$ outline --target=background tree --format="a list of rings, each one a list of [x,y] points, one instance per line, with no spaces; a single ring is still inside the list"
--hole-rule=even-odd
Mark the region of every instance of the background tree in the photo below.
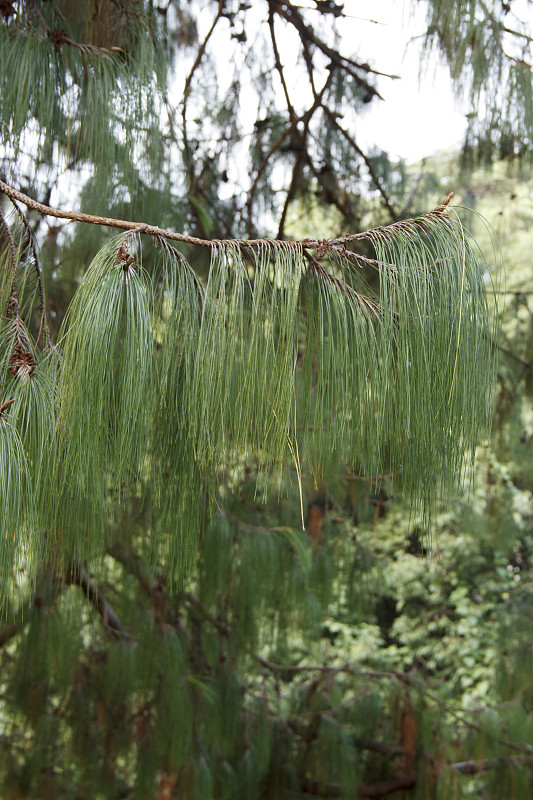
[[[433,491],[449,491],[461,477],[463,453],[473,448],[486,421],[494,342],[479,262],[460,224],[445,205],[410,223],[398,223],[406,173],[381,155],[363,153],[353,136],[351,115],[378,97],[377,70],[340,50],[335,31],[345,11],[335,3],[317,3],[308,13],[290,3],[265,3],[259,20],[256,6],[226,2],[199,4],[11,2],[0,4],[3,176],[39,200],[66,199],[65,170],[80,193],[75,205],[102,216],[136,220],[115,240],[94,225],[63,229],[22,214],[19,195],[2,185],[11,200],[2,219],[2,507],[2,584],[6,621],[0,632],[3,666],[4,796],[175,797],[381,796],[405,789],[444,795],[482,789],[529,797],[527,689],[509,709],[471,716],[451,708],[450,697],[426,682],[445,665],[406,658],[394,594],[375,594],[370,585],[379,567],[356,521],[380,516],[392,487],[404,489],[422,515],[408,535],[416,557],[421,551]],[[375,221],[394,225],[325,241],[323,231],[301,229],[299,244],[235,238],[272,232],[285,239],[290,206],[332,208],[340,230],[357,230],[364,216],[362,178],[376,191]],[[234,49],[235,77],[225,92],[213,76],[218,32]],[[290,30],[309,89],[295,97],[279,32]],[[253,137],[244,138],[239,105],[249,84],[258,90]],[[473,3],[462,14],[483,28],[507,17]],[[462,614],[469,598],[454,582],[441,589],[452,613]],[[179,103],[173,104],[170,78],[183,56],[190,62]],[[178,233],[185,229],[204,238],[232,238],[196,253],[201,243]],[[429,34],[450,35],[435,3]],[[372,493],[348,492],[364,473]],[[201,36],[204,13],[213,15]],[[388,634],[397,649],[386,654]]]

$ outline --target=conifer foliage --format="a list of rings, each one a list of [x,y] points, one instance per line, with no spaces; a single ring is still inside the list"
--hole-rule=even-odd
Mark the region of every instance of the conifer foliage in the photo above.
[[[390,475],[425,512],[438,494],[457,487],[461,479],[464,452],[473,450],[488,421],[492,377],[491,326],[484,289],[483,271],[460,223],[444,205],[423,217],[328,242],[216,241],[211,245],[211,262],[205,287],[185,259],[158,236],[149,274],[143,267],[140,237],[134,230],[109,240],[95,256],[69,306],[55,345],[44,335],[41,348],[30,332],[33,304],[21,277],[31,271],[35,248],[25,243],[29,225],[13,232],[4,219],[6,238],[2,271],[8,290],[1,337],[5,341],[2,425],[7,479],[1,531],[4,603],[20,546],[25,550],[24,563],[31,579],[42,560],[66,565],[97,554],[116,523],[114,507],[129,488],[152,498],[154,541],[167,540],[176,557],[166,565],[171,580],[182,581],[180,569],[194,552],[202,516],[185,513],[191,497],[216,497],[217,474],[238,453],[247,454],[261,473],[292,463],[301,482],[301,459],[311,462],[318,480],[330,455],[335,454],[353,470]],[[378,272],[379,291],[374,295],[361,279],[361,261]],[[42,277],[33,295],[39,304],[39,335],[47,317]],[[371,243],[375,257],[371,260],[346,246]],[[169,518],[182,505],[178,527]],[[172,542],[178,528],[179,548]],[[157,484],[165,482],[165,498]]]
[[[495,769],[504,788],[531,753],[517,745],[509,753],[489,728],[462,720],[447,752],[434,745],[444,733],[441,699],[413,675],[369,669],[342,657],[321,663],[321,639],[334,636],[324,621],[333,608],[354,620],[365,620],[364,555],[349,524],[303,531],[312,486],[347,475],[405,496],[425,524],[437,502],[459,487],[479,441],[490,427],[496,324],[485,294],[491,271],[449,201],[404,220],[398,210],[398,177],[383,154],[365,154],[350,131],[351,114],[379,97],[376,69],[339,49],[335,34],[344,7],[334,2],[315,2],[316,24],[293,2],[263,2],[261,23],[252,17],[252,5],[225,0],[205,4],[135,0],[0,0],[0,192],[0,655],[3,671],[0,734],[8,756],[0,766],[0,792],[4,797],[179,798],[375,797],[430,786],[443,797],[454,796],[457,777]],[[291,207],[309,200],[351,234],[289,234]],[[219,34],[236,47],[234,81],[221,97],[211,49]],[[279,26],[292,33],[308,88],[297,101],[285,66]],[[259,96],[253,137],[245,141],[238,109],[246,69]],[[376,223],[360,231],[362,175],[377,198]],[[177,103],[171,85],[182,56],[189,70]],[[264,49],[264,63],[242,50],[249,36]],[[284,175],[282,191],[272,189],[276,174]],[[65,193],[64,174],[77,186]]]

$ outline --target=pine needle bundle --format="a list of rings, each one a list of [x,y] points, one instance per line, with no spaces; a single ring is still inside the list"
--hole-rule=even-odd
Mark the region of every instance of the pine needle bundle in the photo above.
[[[107,243],[93,261],[76,294],[65,318],[60,336],[62,358],[58,386],[60,402],[56,437],[58,481],[58,494],[66,502],[80,496],[89,502],[92,522],[102,516],[106,499],[120,492],[122,485],[137,478],[143,465],[146,424],[151,382],[153,340],[150,313],[150,284],[139,271],[133,257],[123,246],[124,236]]]
[[[232,483],[236,463],[245,463],[255,471],[258,488],[266,495],[272,476],[287,468],[294,472],[303,521],[303,483],[308,474],[318,479],[331,462],[377,481],[386,479],[423,512],[461,486],[465,453],[470,455],[489,424],[494,364],[491,318],[486,298],[484,269],[458,218],[442,206],[426,216],[327,242],[233,241],[211,243],[211,264],[205,284],[159,229],[117,222],[130,230],[107,242],[95,257],[73,297],[53,352],[34,343],[18,311],[18,297],[28,297],[26,313],[31,317],[37,290],[26,290],[27,250],[11,248],[8,303],[11,315],[1,324],[4,395],[13,401],[19,438],[9,439],[13,462],[3,531],[8,533],[23,506],[21,476],[29,469],[34,501],[40,522],[38,556],[65,567],[101,550],[122,502],[139,502],[146,519],[145,533],[153,559],[163,563],[170,582],[180,583],[194,562],[207,515]],[[143,267],[139,233],[153,235],[156,244],[149,274]],[[37,294],[44,304],[44,290],[39,282]]]

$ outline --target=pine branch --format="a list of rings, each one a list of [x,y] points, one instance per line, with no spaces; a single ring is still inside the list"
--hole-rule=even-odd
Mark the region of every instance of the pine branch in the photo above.
[[[427,231],[430,221],[449,220],[447,208],[453,194],[452,192],[442,203],[424,216],[395,223],[385,227],[381,227],[354,234],[348,234],[327,240],[308,237],[300,240],[273,240],[268,238],[213,240],[182,234],[142,222],[122,220],[79,212],[65,211],[48,206],[36,201],[0,180],[0,191],[10,198],[20,202],[43,215],[115,228],[210,248],[219,248],[221,243],[238,247],[265,245],[281,243],[285,246],[290,246],[315,249],[331,249],[344,254],[344,248],[348,243],[381,236],[389,237],[395,233],[411,233],[414,226]]]
[[[75,294],[60,331],[62,368],[57,374],[58,424],[47,424],[53,404],[53,374],[39,388],[39,369],[28,394],[48,441],[57,429],[55,467],[59,494],[44,490],[53,525],[78,496],[90,512],[82,517],[104,527],[107,498],[144,474],[147,451],[156,485],[180,464],[185,480],[154,496],[156,515],[165,520],[179,507],[187,520],[182,533],[160,544],[170,558],[169,579],[177,578],[195,549],[203,509],[192,507],[186,496],[193,486],[197,496],[212,498],[220,465],[235,448],[254,454],[260,471],[288,463],[288,448],[299,473],[297,430],[310,431],[302,440],[302,451],[311,455],[311,469],[316,473],[330,453],[337,452],[346,463],[372,474],[393,473],[398,487],[421,508],[429,510],[431,498],[449,493],[461,482],[464,449],[474,447],[486,426],[493,360],[487,359],[488,370],[479,368],[490,349],[481,337],[492,335],[481,268],[457,218],[447,212],[450,197],[426,216],[328,240],[200,239],[139,222],[61,211],[44,205],[0,182],[0,190],[43,214],[119,228],[123,233],[106,243],[94,259]],[[23,482],[15,457],[21,443],[7,424],[1,440],[17,482],[10,491],[10,511],[2,514],[6,531],[22,514]],[[206,284],[200,285],[192,267],[169,246],[167,238],[211,248],[212,256]],[[148,233],[165,251],[151,285],[130,239]],[[380,295],[371,292],[347,244],[365,241],[373,248]],[[16,340],[26,332],[22,324],[5,328],[6,369]],[[28,464],[40,474],[43,449],[34,435]],[[63,542],[69,559],[82,560],[73,540]],[[298,362],[299,328],[308,344],[305,357]],[[31,429],[28,414],[18,424],[25,438]],[[319,262],[329,257],[331,270]],[[20,389],[20,408],[26,396]]]
[[[502,756],[494,758],[458,762],[446,765],[444,768],[464,775],[473,775],[484,771],[502,766],[533,766],[533,756],[523,755],[518,756]]]
[[[84,55],[96,56],[106,59],[110,59],[119,54],[124,54],[123,48],[115,47],[105,48],[89,43],[82,43],[74,41],[69,37],[64,29],[51,29],[36,4],[33,4],[32,13],[38,16],[39,20],[39,25],[37,29],[40,35],[45,34],[45,38],[49,39],[52,43],[56,53],[60,52],[64,44],[78,50]],[[29,22],[30,15],[26,14],[26,22]]]

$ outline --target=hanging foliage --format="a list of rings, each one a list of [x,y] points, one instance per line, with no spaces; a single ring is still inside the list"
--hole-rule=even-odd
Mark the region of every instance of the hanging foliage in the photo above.
[[[27,307],[27,322],[19,315],[19,280],[14,281],[12,269],[4,269],[8,314],[3,329],[3,402],[14,400],[14,429],[6,425],[5,460],[10,463],[1,533],[3,543],[23,524],[25,501],[22,463],[28,465],[39,521],[41,557],[64,566],[98,552],[124,498],[137,496],[150,512],[148,535],[153,558],[164,558],[170,579],[178,582],[193,562],[202,521],[217,496],[217,485],[232,462],[242,454],[261,473],[293,467],[301,497],[302,475],[310,469],[316,480],[331,457],[369,477],[384,475],[426,514],[436,498],[446,496],[461,484],[464,455],[472,452],[488,425],[493,368],[491,320],[486,299],[483,268],[455,212],[443,205],[426,216],[330,241],[191,241],[211,247],[211,266],[203,284],[182,255],[168,244],[168,239],[188,240],[186,236],[132,223],[105,221],[129,229],[105,244],[89,266],[65,316],[53,354],[31,338],[32,303]],[[143,269],[140,231],[156,237],[151,276]],[[34,251],[14,246],[11,253],[18,275],[27,273],[26,256]],[[363,266],[377,273],[377,289],[370,291]],[[361,255],[362,242],[372,245],[374,258]],[[75,216],[35,205],[48,214]],[[12,545],[4,560],[19,557]],[[3,183],[4,191],[14,198],[21,196]]]
[[[31,119],[33,137],[38,134],[40,156],[51,154],[54,138],[58,141],[67,163],[85,161],[107,171],[111,163],[119,165],[123,174],[131,177],[135,172],[132,156],[134,146],[139,143],[139,129],[145,134],[152,128],[158,129],[158,92],[165,92],[166,67],[163,49],[157,41],[154,13],[137,0],[126,4],[115,4],[107,0],[96,9],[89,3],[75,10],[76,3],[47,3],[31,4],[8,13],[0,26],[0,90],[3,99],[0,109],[0,136],[4,142],[16,143],[10,156],[16,161]],[[157,149],[155,138],[151,147]]]

